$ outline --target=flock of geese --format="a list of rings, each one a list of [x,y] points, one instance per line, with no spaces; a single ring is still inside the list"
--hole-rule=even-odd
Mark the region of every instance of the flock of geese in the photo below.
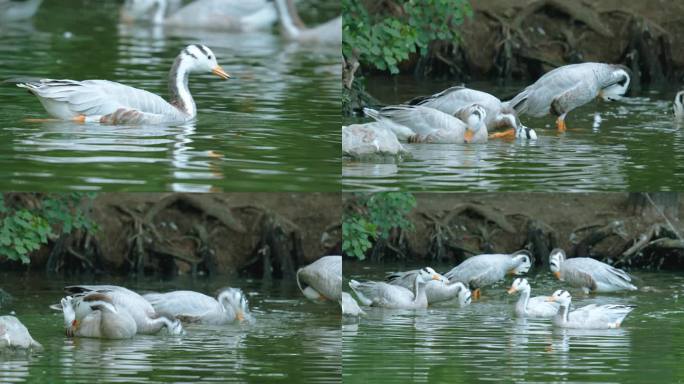
[[[395,309],[422,309],[439,302],[456,302],[460,306],[469,305],[473,299],[479,299],[481,289],[505,279],[506,275],[523,275],[532,267],[530,255],[525,249],[511,254],[483,254],[470,257],[443,275],[436,272],[430,267],[403,272],[394,272],[387,274],[385,281],[350,281],[349,286],[363,306],[368,306]],[[634,306],[613,304],[599,305],[593,304],[570,310],[572,296],[567,290],[558,289],[552,295],[531,297],[531,288],[527,278],[517,277],[507,291],[510,294],[518,293],[519,298],[514,307],[514,314],[519,317],[542,318],[551,318],[554,325],[563,328],[599,329],[618,328]],[[554,276],[563,283],[587,293],[630,291],[637,290],[630,275],[621,270],[591,258],[580,257],[567,259],[563,249],[553,249],[549,256],[549,267]],[[351,295],[342,298],[343,315],[357,317],[365,314]]]
[[[184,290],[161,293],[147,293],[142,295],[124,287],[112,285],[75,285],[65,287],[66,296],[58,303],[49,307],[63,313],[65,334],[69,337],[82,337],[112,339],[127,339],[139,334],[156,334],[163,330],[172,335],[181,335],[185,333],[183,325],[192,324],[224,325],[228,324],[254,321],[246,297],[239,288],[227,288],[220,290],[215,298],[199,292]],[[297,284],[305,297],[316,302],[343,302],[342,291],[342,256],[324,256],[311,264],[299,269],[296,276]],[[28,330],[14,315],[0,316],[0,353],[6,350],[12,351],[43,350],[42,345],[32,338]]]
[[[197,109],[187,82],[191,73],[212,73],[223,79],[229,79],[230,75],[218,64],[216,56],[206,45],[192,43],[180,51],[169,72],[168,83],[170,97],[168,101],[153,93],[108,80],[28,79],[24,78],[7,80],[35,95],[49,114],[56,119],[73,121],[131,125],[150,124],[181,124],[196,119]],[[230,0],[196,0],[182,7],[181,1],[163,0],[127,0],[122,8],[121,19],[128,22],[143,22],[192,28],[218,29],[242,32],[271,28],[279,19],[283,37],[289,40],[307,43],[341,44],[342,23],[341,16],[313,28],[306,28],[298,17],[292,0],[256,0],[252,1]],[[31,17],[40,4],[40,0],[19,2],[0,0],[0,19],[7,18],[21,19]]]
[[[297,271],[296,282],[304,297],[315,302],[340,303],[343,316],[359,317],[367,314],[359,305],[392,309],[423,309],[434,304],[455,302],[460,306],[466,306],[481,296],[481,290],[502,280],[508,275],[525,275],[533,265],[528,251],[522,250],[511,254],[483,254],[470,257],[443,275],[428,267],[408,271],[388,273],[385,281],[350,281],[349,286],[357,298],[342,290],[342,257],[337,255],[325,256]],[[179,291],[139,294],[124,287],[109,285],[74,285],[65,288],[66,296],[50,308],[62,312],[66,336],[114,339],[127,339],[139,334],[155,334],[164,329],[171,335],[184,335],[183,325],[195,323],[221,325],[253,320],[246,297],[239,288],[222,289],[215,298],[193,291]],[[514,307],[514,315],[521,317],[551,318],[555,326],[567,328],[594,329],[618,328],[634,306],[612,304],[600,305],[592,304],[570,311],[572,297],[567,290],[558,289],[552,295],[531,297],[531,286],[526,278],[517,277],[508,290],[509,294],[519,293],[519,298]],[[628,273],[594,259],[581,257],[567,259],[563,249],[553,249],[549,256],[549,267],[554,276],[563,283],[587,293],[633,291],[637,289]],[[0,316],[0,350],[32,350],[43,348],[31,336],[26,327],[14,316]]]
[[[407,152],[400,142],[457,144],[470,143],[483,143],[492,138],[515,138],[523,140],[537,140],[537,132],[521,123],[519,116],[524,115],[539,117],[555,114],[557,130],[563,132],[567,129],[566,118],[571,111],[597,98],[608,101],[620,100],[627,91],[630,84],[629,69],[620,65],[589,62],[558,67],[545,74],[510,100],[504,101],[489,93],[460,86],[452,87],[433,95],[417,97],[402,104],[378,109],[364,108],[365,115],[372,118],[374,122],[342,126],[343,154],[353,158],[360,158],[377,155],[386,156],[396,156]],[[675,120],[684,121],[684,90],[676,94],[674,102]]]

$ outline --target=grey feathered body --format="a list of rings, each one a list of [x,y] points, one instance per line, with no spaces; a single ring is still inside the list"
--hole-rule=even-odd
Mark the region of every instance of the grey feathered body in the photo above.
[[[559,115],[570,111],[595,99],[598,95],[600,90],[613,84],[618,80],[612,74],[616,67],[615,65],[599,63],[583,63],[562,66],[545,74],[534,83],[526,88],[507,103],[520,114],[526,114],[539,117],[551,114]],[[555,100],[563,107],[561,112],[551,108]]]

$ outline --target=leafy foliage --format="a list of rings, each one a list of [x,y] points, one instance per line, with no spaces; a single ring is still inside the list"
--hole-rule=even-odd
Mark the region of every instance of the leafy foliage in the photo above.
[[[345,254],[364,260],[366,251],[373,247],[373,241],[380,239],[388,239],[392,229],[397,228],[408,230],[413,228],[411,223],[406,216],[417,204],[413,194],[401,192],[387,192],[368,195],[360,194],[356,195],[351,199],[352,203],[346,207],[342,223],[343,239],[342,249]]]
[[[429,43],[434,40],[458,42],[458,35],[454,27],[461,24],[465,17],[472,17],[472,9],[467,0],[402,0],[375,2],[369,4],[384,4],[389,6],[376,7],[371,14],[364,6],[362,0],[342,0],[343,10],[343,54],[347,57],[353,57],[353,49],[358,56],[360,63],[381,70],[388,70],[393,74],[399,73],[398,63],[408,59],[410,54],[418,52],[422,56],[427,55]]]
[[[62,194],[19,194],[21,198],[13,199],[7,199],[10,194],[0,195],[0,255],[26,264],[30,262],[30,253],[37,250],[51,238],[70,233],[74,230],[84,229],[90,231],[98,230],[95,224],[88,218],[80,207],[81,203],[84,198],[92,199],[93,195],[80,193],[66,193]]]

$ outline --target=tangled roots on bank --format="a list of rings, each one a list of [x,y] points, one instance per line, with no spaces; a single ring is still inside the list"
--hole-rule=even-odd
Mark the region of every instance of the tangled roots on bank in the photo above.
[[[394,242],[391,246],[402,250],[401,257],[422,260],[426,263],[436,262],[455,265],[472,255],[486,253],[510,253],[524,248],[531,252],[538,267],[547,268],[548,256],[551,250],[558,247],[564,248],[569,257],[592,257],[619,267],[632,267],[658,269],[675,269],[684,267],[684,240],[661,209],[644,212],[644,204],[630,200],[622,218],[600,219],[595,222],[569,228],[567,220],[558,229],[541,218],[520,213],[506,214],[497,209],[473,203],[459,204],[449,209],[434,211],[422,211],[412,216],[416,232],[401,238],[402,243]],[[397,258],[398,253],[391,249],[377,258]],[[388,248],[384,243],[372,252],[381,253]]]
[[[220,273],[241,273],[258,277],[292,277],[299,266],[310,262],[304,257],[303,232],[310,228],[303,229],[287,218],[264,207],[256,205],[231,205],[219,195],[170,194],[157,201],[140,203],[110,201],[102,211],[108,229],[107,233],[93,234],[79,231],[59,237],[51,245],[46,267],[50,272],[112,272],[142,276],[151,274],[172,275],[182,274],[209,275]],[[341,245],[341,233],[339,221],[329,225],[315,240],[320,242],[316,248],[322,248],[324,253],[338,252]]]

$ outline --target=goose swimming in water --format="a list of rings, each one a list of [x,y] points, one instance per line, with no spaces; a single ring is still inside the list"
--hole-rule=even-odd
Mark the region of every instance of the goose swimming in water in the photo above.
[[[33,339],[28,330],[21,322],[19,319],[13,316],[8,315],[6,316],[0,316],[0,352],[4,350],[41,350],[43,349],[42,345]]]
[[[398,156],[408,153],[403,146],[398,140],[395,134],[387,127],[376,122],[371,123],[357,124],[342,127],[342,151],[344,155],[354,158],[362,158],[376,156]]]
[[[196,106],[188,87],[188,78],[190,73],[205,72],[214,74],[224,79],[231,78],[217,63],[216,57],[210,49],[204,45],[194,44],[184,48],[176,58],[169,74],[170,103],[150,92],[106,80],[88,80],[82,81],[45,79],[26,81],[10,80],[36,96],[50,115],[59,119],[83,122],[96,122],[112,124],[174,124],[187,122],[194,119],[197,113]]]
[[[523,250],[510,254],[485,254],[472,256],[465,260],[460,264],[443,275],[449,279],[450,283],[461,282],[471,289],[474,289],[473,295],[476,300],[480,295],[480,288],[493,284],[505,278],[506,274],[518,275],[527,273],[531,267],[531,262],[530,257],[527,251]]]
[[[555,326],[566,328],[591,329],[602,329],[619,328],[627,315],[635,308],[633,306],[621,305],[600,305],[592,304],[570,311],[571,297],[569,292],[562,290],[558,290],[547,300],[561,304],[559,309],[552,321]]]
[[[594,259],[585,257],[579,257],[567,259],[565,253],[562,249],[556,248],[551,251],[549,255],[549,266],[551,271],[558,280],[569,283],[571,286],[581,288],[585,293],[594,292],[613,292],[626,290],[630,291],[637,290],[636,286],[632,284],[632,277],[627,273],[619,269]]]
[[[675,119],[679,120],[684,122],[684,91],[681,91],[676,94],[674,102],[674,113]]]
[[[114,304],[113,298],[107,292],[91,292],[64,297],[60,303],[63,314],[66,333],[69,338],[73,336],[112,339],[125,339],[134,337],[137,332],[137,325],[135,320],[126,309]]]
[[[321,43],[342,44],[342,17],[340,16],[326,22],[315,27],[307,28],[303,28],[297,25],[290,13],[290,9],[295,9],[294,4],[289,4],[284,0],[275,0],[276,7],[278,12],[282,34],[287,40],[312,43]]]
[[[557,314],[559,308],[559,304],[554,302],[549,302],[547,296],[542,296],[530,297],[531,292],[531,288],[526,278],[516,278],[511,286],[507,291],[508,294],[519,293],[519,299],[516,303],[514,313],[520,317],[532,317],[543,318],[552,317]]]
[[[558,130],[562,132],[566,130],[565,116],[571,111],[597,98],[605,100],[619,100],[628,90],[630,83],[630,76],[625,66],[590,62],[586,63],[566,65],[555,69],[545,74],[534,83],[526,88],[506,104],[515,109],[518,114],[525,114],[540,117],[550,114],[558,116],[556,123]]]
[[[0,0],[0,22],[8,22],[24,20],[33,17],[39,8],[43,0],[27,0],[23,1],[9,0]]]
[[[431,269],[423,268],[414,277],[413,285],[410,289],[402,286],[389,284],[384,282],[372,281],[361,282],[354,280],[349,281],[349,285],[356,294],[360,301],[363,305],[380,307],[394,309],[420,309],[427,308],[428,302],[425,290],[426,283],[431,280],[441,280],[441,275],[434,273]]]
[[[239,288],[228,288],[220,291],[216,299],[201,293],[192,291],[176,291],[164,293],[149,293],[142,296],[153,306],[156,313],[169,318],[176,318],[184,322],[188,322],[215,325],[222,325],[251,318],[246,297]]]
[[[138,21],[145,21],[171,27],[222,30],[234,32],[247,32],[270,28],[278,19],[277,12],[271,0],[196,0],[185,6],[181,7],[178,1],[164,0],[127,0],[122,7],[121,20],[125,22]]]
[[[478,105],[472,105],[461,110],[457,116],[453,116],[438,110],[423,106],[396,105],[383,108],[379,110],[364,108],[365,114],[393,131],[399,140],[417,143],[442,143],[451,144],[474,143],[484,143],[488,140],[487,128],[484,122],[486,118],[486,110]]]
[[[73,297],[80,294],[85,294],[98,293],[106,295],[113,306],[117,308],[121,308],[127,311],[136,323],[137,333],[142,334],[155,334],[165,327],[171,335],[179,335],[183,333],[183,329],[181,323],[177,320],[173,321],[156,313],[152,305],[140,295],[124,287],[109,285],[77,285],[65,287],[65,292],[69,295]],[[50,307],[54,309],[63,310],[59,304]]]
[[[326,256],[322,257],[308,265],[299,269],[296,274],[296,278],[297,284],[304,296],[311,300],[318,301],[323,301],[328,300],[337,301],[341,300],[342,276],[342,256]]]
[[[425,270],[434,275],[439,275],[439,280],[427,280],[425,290],[428,303],[431,304],[457,299],[460,306],[465,306],[471,303],[471,292],[463,283],[457,282],[451,284],[447,278],[439,274],[429,267],[426,267]],[[389,284],[401,286],[410,290],[415,282],[415,277],[421,270],[412,270],[403,272],[392,272],[387,275],[386,280]]]

